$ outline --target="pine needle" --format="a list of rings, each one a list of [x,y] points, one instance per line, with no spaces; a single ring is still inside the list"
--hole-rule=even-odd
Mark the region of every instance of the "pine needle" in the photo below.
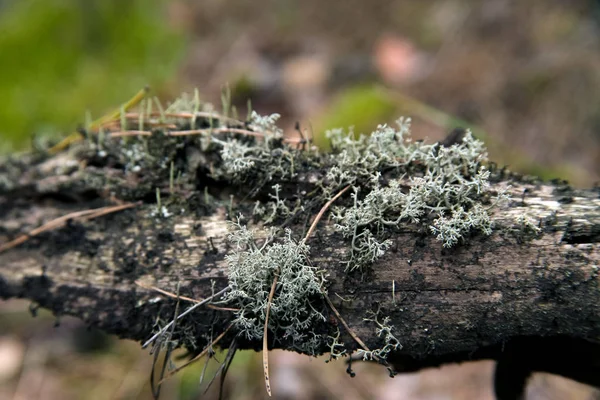
[[[328,201],[321,209],[313,221],[303,241],[306,243],[316,228],[317,225],[327,209],[331,206],[331,204],[347,191],[351,187],[348,185]],[[333,304],[325,291],[322,292],[322,293],[326,301],[331,309],[350,335],[364,350],[369,351],[369,349],[366,345],[354,332],[349,326],[338,311]]]
[[[105,215],[134,207],[141,203],[127,203],[122,205],[101,207],[101,208],[73,212],[57,218],[46,223],[39,227],[34,229],[23,235],[22,235],[11,241],[0,245],[0,253],[15,247],[25,242],[31,238],[45,232],[62,227],[70,220],[90,220]]]
[[[147,285],[139,281],[134,282],[136,285],[148,290],[152,290],[162,294],[169,297],[190,302],[195,303],[199,303],[205,300],[196,299],[184,296],[178,296],[175,294],[151,285]],[[213,309],[223,311],[231,311],[236,312],[240,310],[236,308],[224,307],[219,307],[212,304],[208,304],[207,307]]]
[[[228,286],[216,293],[195,304],[182,313],[178,315],[177,320],[185,316],[198,307],[225,293],[230,288]],[[142,348],[146,348],[150,344],[152,343],[168,329],[169,329],[173,322],[172,320],[170,323],[166,325],[161,329],[142,345]]]
[[[347,191],[351,187],[348,185],[328,201],[321,209],[313,221],[303,241],[306,243],[316,228],[317,225],[327,209],[331,206],[331,204]]]
[[[162,384],[163,382],[171,377],[184,368],[197,361],[203,357],[208,351],[211,348],[223,338],[227,333],[232,326],[231,324],[214,340],[199,354],[195,357],[179,367],[169,372],[158,384]]]
[[[268,323],[270,311],[271,306],[275,291],[278,279],[278,275],[279,274],[275,273],[272,285],[270,291],[267,303],[265,319],[263,335],[263,367],[265,382],[266,389],[269,396],[272,396],[270,384],[269,374],[268,355]]]
[[[149,86],[146,86],[138,92],[138,93],[116,110],[90,123],[89,128],[91,130],[96,130],[106,123],[120,118],[124,112],[134,107],[142,101],[150,90]],[[49,149],[47,150],[51,154],[55,154],[63,150],[70,145],[79,141],[82,139],[82,135],[78,132],[74,132]]]

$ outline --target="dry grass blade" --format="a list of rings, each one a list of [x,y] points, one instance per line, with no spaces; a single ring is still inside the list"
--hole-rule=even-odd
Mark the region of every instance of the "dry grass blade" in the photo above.
[[[181,366],[169,372],[158,384],[162,384],[163,382],[171,377],[184,368],[197,361],[203,357],[209,350],[211,348],[217,343],[225,336],[232,326],[231,323],[225,330],[198,355]]]
[[[145,289],[152,290],[162,294],[168,297],[191,302],[195,303],[199,303],[203,300],[199,300],[191,298],[184,296],[178,296],[175,294],[151,285],[146,285],[139,281],[134,282],[136,285]]]
[[[99,128],[104,124],[113,120],[120,118],[123,110],[126,111],[134,107],[144,99],[150,90],[149,86],[147,86],[142,89],[121,107],[113,112],[102,117],[92,122],[89,128],[91,131]],[[74,132],[49,149],[48,152],[51,154],[55,154],[63,150],[71,144],[79,141],[82,139],[82,135],[78,132]]]
[[[353,331],[342,317],[329,298],[325,293],[324,296],[329,306],[334,313],[338,319],[343,325],[348,332],[357,343],[366,351],[370,351],[370,350],[366,345]]]
[[[134,283],[138,286],[148,290],[152,290],[162,294],[169,297],[190,302],[195,303],[199,303],[205,300],[200,300],[184,296],[178,296],[175,294],[151,285],[147,285],[139,281],[137,281]],[[239,309],[226,307],[221,307],[210,304],[208,304],[207,307],[213,309],[223,311],[231,311],[235,312],[240,310]]]
[[[214,294],[195,304],[179,315],[178,314],[177,320],[185,316],[200,306],[223,294],[229,289],[229,285],[218,292]],[[154,342],[159,336],[163,335],[166,330],[170,328],[175,321],[171,321],[170,323],[166,325],[161,329],[142,345],[142,348],[146,348],[150,344]]]
[[[265,319],[263,335],[263,367],[265,382],[266,389],[269,396],[272,396],[269,377],[268,354],[268,323],[271,305],[274,295],[278,278],[277,272],[274,277],[272,285],[270,291],[267,303]]]
[[[112,213],[137,206],[139,203],[128,203],[116,206],[108,206],[95,209],[85,210],[70,213],[50,221],[37,228],[34,229],[27,233],[22,235],[11,241],[0,245],[0,253],[17,246],[25,242],[31,238],[42,233],[64,226],[69,220],[75,220],[79,219],[84,220],[89,220]]]
[[[328,201],[321,209],[313,221],[304,239],[302,240],[306,243],[316,228],[317,225],[327,209],[331,206],[331,204],[347,191],[351,187],[348,185]]]
[[[147,131],[131,130],[130,131],[126,131],[112,132],[108,134],[109,137],[114,138],[121,137],[142,136],[152,136],[152,132]]]

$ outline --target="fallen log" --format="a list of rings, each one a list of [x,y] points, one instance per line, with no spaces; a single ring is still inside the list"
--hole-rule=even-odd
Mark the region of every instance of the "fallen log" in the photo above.
[[[41,151],[0,160],[0,298],[24,298],[59,315],[72,315],[106,332],[144,342],[169,326],[169,336],[156,343],[184,347],[197,354],[228,328],[218,346],[261,349],[262,339],[256,332],[264,323],[269,289],[277,274],[269,327],[268,345],[314,355],[330,352],[333,357],[359,352],[361,358],[377,360],[396,372],[407,372],[451,362],[481,359],[500,359],[497,393],[517,391],[531,371],[549,371],[599,386],[600,322],[600,190],[574,190],[564,181],[545,182],[514,174],[485,161],[485,152],[471,135],[454,142],[428,145],[406,141],[406,120],[396,130],[382,126],[369,138],[354,139],[339,132],[332,132],[333,154],[322,154],[304,141],[285,140],[270,119],[256,116],[245,123],[210,114],[173,115],[169,128],[153,128],[151,116],[137,116],[136,132],[122,122],[121,131],[87,132],[82,142],[54,156]],[[189,305],[223,290],[224,294],[176,319]],[[311,222],[321,209],[324,216],[312,235],[305,236]],[[351,188],[325,210],[324,205],[346,187]]]

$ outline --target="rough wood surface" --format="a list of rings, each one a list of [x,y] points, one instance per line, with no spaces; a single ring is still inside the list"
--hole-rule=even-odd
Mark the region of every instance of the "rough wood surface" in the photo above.
[[[393,245],[367,275],[345,273],[340,251],[342,238],[332,230],[326,217],[309,243],[311,262],[329,273],[328,295],[356,334],[374,349],[382,344],[372,322],[364,320],[367,310],[380,311],[389,318],[402,348],[390,358],[399,370],[408,371],[442,363],[482,358],[501,358],[510,344],[526,341],[521,350],[543,343],[543,355],[562,354],[577,354],[582,365],[596,365],[600,338],[600,194],[598,190],[573,190],[563,182],[544,184],[534,180],[507,178],[494,183],[493,191],[511,185],[512,201],[493,213],[496,228],[491,236],[476,234],[454,248],[446,249],[431,235],[410,226],[391,237]],[[57,315],[73,315],[109,333],[141,341],[150,338],[158,322],[172,319],[176,301],[135,283],[139,282],[193,298],[203,298],[228,285],[224,257],[230,249],[226,240],[228,207],[208,208],[199,203],[195,212],[174,213],[168,219],[151,216],[156,207],[154,192],[132,179],[118,181],[123,187],[101,187],[96,176],[122,176],[122,171],[83,163],[71,152],[53,158],[31,157],[0,163],[0,179],[4,175],[5,184],[0,184],[0,245],[53,219],[73,212],[113,204],[114,196],[140,202],[135,207],[87,221],[71,220],[62,227],[34,236],[21,245],[0,252],[0,298],[29,298],[34,304],[51,310]],[[200,348],[226,328],[232,312],[201,307],[189,317],[195,323],[187,326]],[[211,195],[226,199],[230,193],[243,193],[246,187],[224,187],[216,183],[209,188]],[[518,215],[525,215],[542,229],[537,236],[514,222]],[[313,306],[331,317],[328,323],[314,329],[329,329],[338,323],[323,301]],[[200,195],[188,188],[183,196],[187,202],[195,202]],[[357,346],[339,324],[343,342],[351,348]],[[260,349],[260,343],[242,342],[239,347]],[[236,333],[230,333],[220,344],[225,348]],[[168,181],[161,189],[168,193]]]

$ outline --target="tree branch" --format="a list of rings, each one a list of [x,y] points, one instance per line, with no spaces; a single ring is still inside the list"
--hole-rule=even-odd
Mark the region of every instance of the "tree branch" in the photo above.
[[[544,183],[495,170],[490,192],[510,191],[512,200],[491,210],[494,231],[488,236],[476,231],[451,248],[445,248],[423,224],[405,224],[386,233],[390,248],[366,270],[346,272],[348,241],[325,218],[309,241],[311,264],[328,274],[326,291],[345,320],[369,348],[381,348],[383,340],[376,335],[376,324],[366,319],[369,309],[388,318],[401,347],[391,353],[388,360],[398,371],[412,371],[442,363],[485,358],[501,359],[509,352],[530,351],[538,359],[545,354],[546,364],[531,367],[551,369],[550,355],[563,361],[570,356],[561,350],[567,345],[583,352],[578,362],[590,366],[600,351],[600,292],[598,286],[600,259],[600,196],[597,190],[572,190],[565,182]],[[169,182],[169,171],[147,168],[138,174],[118,158],[134,145],[127,141],[106,143],[108,158],[87,147],[54,156],[28,155],[0,162],[0,246],[61,216],[125,202],[140,202],[135,207],[90,219],[67,218],[61,227],[30,235],[18,245],[0,251],[0,298],[24,297],[56,314],[77,316],[88,324],[124,338],[145,341],[174,316],[176,300],[148,288],[152,286],[201,301],[229,285],[226,257],[234,248],[227,240],[229,215],[239,212],[249,213],[255,200],[269,199],[265,176],[250,182],[231,182],[213,172],[220,161],[216,154],[202,151],[197,143],[168,137],[169,143],[149,144],[148,155],[157,163],[161,151],[183,178],[177,182]],[[175,338],[197,354],[232,322],[235,314],[229,311],[200,306],[183,319]],[[327,172],[310,165],[288,177],[269,180],[281,183],[286,200],[298,198],[300,193],[315,191]],[[313,327],[315,333],[332,337],[337,328],[342,332],[341,340],[350,351],[357,346],[321,298],[310,305],[330,319]],[[319,199],[303,203],[305,212],[292,214],[287,224],[298,242],[305,234],[308,222],[326,202]],[[271,346],[291,348],[290,339],[275,331]],[[238,339],[239,348],[261,349],[260,340]],[[232,328],[220,342],[226,348],[237,334]],[[156,206],[155,188],[159,188],[166,210]],[[561,373],[586,381],[586,373]],[[317,352],[329,351],[327,344],[321,344]],[[351,204],[348,193],[339,199]],[[136,146],[147,139],[135,139]]]

